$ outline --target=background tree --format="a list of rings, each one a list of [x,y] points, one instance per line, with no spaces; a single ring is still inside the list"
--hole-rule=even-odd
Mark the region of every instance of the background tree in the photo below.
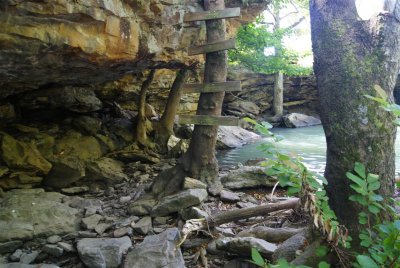
[[[380,194],[384,197],[387,203],[392,196],[394,189],[395,164],[394,159],[394,144],[396,129],[393,123],[393,117],[381,108],[379,104],[365,97],[366,94],[383,98],[393,102],[393,89],[399,72],[400,56],[400,26],[399,22],[400,14],[400,1],[386,1],[386,10],[367,21],[362,21],[357,14],[355,0],[311,0],[310,5],[313,49],[314,57],[314,72],[316,76],[320,106],[320,113],[327,141],[327,159],[325,175],[328,181],[327,191],[330,201],[330,205],[337,215],[339,222],[347,227],[356,240],[361,227],[356,216],[363,208],[348,199],[354,193],[346,176],[346,172],[352,170],[355,162],[360,162],[365,164],[368,173],[378,174],[381,180]],[[387,212],[380,217],[389,217]]]
[[[284,39],[296,33],[295,28],[306,19],[308,0],[278,0],[272,2],[267,9],[269,16],[260,16],[256,22],[245,25],[239,29],[237,37],[237,50],[233,50],[229,52],[229,58],[232,63],[240,64],[254,71],[269,74],[274,74],[274,87],[273,110],[276,119],[279,120],[283,113],[283,75],[297,75],[308,74],[311,72],[311,68],[299,66],[298,61],[303,55],[293,50],[286,48],[284,44]],[[269,48],[273,48],[274,51],[268,56],[264,51]]]

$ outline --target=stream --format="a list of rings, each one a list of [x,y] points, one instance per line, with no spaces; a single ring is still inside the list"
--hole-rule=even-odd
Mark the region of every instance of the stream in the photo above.
[[[321,173],[324,171],[326,158],[326,147],[325,138],[322,126],[311,126],[313,127],[295,128],[275,128],[271,130],[276,134],[284,137],[284,139],[276,144],[277,148],[281,149],[282,152],[295,154],[302,157],[303,161],[309,169]],[[237,165],[237,163],[244,163],[250,159],[263,158],[264,154],[258,148],[259,145],[268,141],[268,139],[263,138],[238,148],[222,152],[219,152],[217,157],[221,167],[227,167]],[[400,129],[398,129],[396,143],[396,174],[400,174],[400,139],[399,135]]]

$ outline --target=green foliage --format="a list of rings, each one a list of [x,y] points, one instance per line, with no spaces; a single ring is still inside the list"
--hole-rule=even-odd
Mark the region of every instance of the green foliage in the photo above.
[[[353,173],[346,173],[347,178],[353,182],[350,186],[356,194],[350,196],[350,200],[356,202],[366,209],[358,215],[359,223],[364,226],[359,235],[360,241],[360,245],[366,249],[363,254],[357,256],[357,263],[354,264],[355,267],[400,267],[400,220],[397,219],[391,222],[381,220],[380,213],[383,211],[393,211],[395,210],[384,202],[384,198],[375,192],[380,188],[379,176],[373,174],[367,173],[364,165],[356,162]],[[397,217],[393,212],[392,217]]]
[[[288,9],[289,6],[295,6],[296,12],[291,12],[294,14],[300,14],[308,11],[308,0],[297,0],[293,1],[285,0],[276,0],[271,3],[269,11],[274,19],[273,23],[268,21],[260,15],[255,22],[241,26],[237,34],[237,50],[229,50],[229,59],[231,64],[240,64],[254,71],[268,74],[280,72],[289,75],[306,75],[311,73],[311,68],[298,65],[298,61],[303,57],[310,55],[312,52],[298,53],[285,47],[283,43],[284,39],[296,33],[295,27],[296,21],[287,27],[281,27],[281,20],[287,20],[291,18],[290,16],[281,16],[282,10]],[[269,56],[264,56],[264,48],[273,47],[275,50],[275,55]]]

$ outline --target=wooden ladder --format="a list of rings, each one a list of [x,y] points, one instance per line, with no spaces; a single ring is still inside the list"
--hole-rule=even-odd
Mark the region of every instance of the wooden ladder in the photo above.
[[[239,124],[239,118],[230,116],[219,116],[198,114],[196,115],[177,115],[177,120],[179,124],[211,125],[238,126]],[[220,82],[197,84],[183,84],[183,93],[212,93],[241,91],[241,81],[228,81],[226,82]],[[240,15],[240,8],[224,8],[226,9],[198,12],[186,13],[184,17],[184,22],[189,22],[221,19],[239,17]],[[236,48],[236,39],[229,39],[188,48],[188,56],[210,53]]]

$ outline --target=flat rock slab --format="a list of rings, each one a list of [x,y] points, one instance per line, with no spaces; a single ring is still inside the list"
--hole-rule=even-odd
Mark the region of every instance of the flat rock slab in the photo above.
[[[224,187],[230,189],[256,188],[257,187],[272,187],[276,184],[277,180],[276,178],[265,175],[265,168],[256,166],[243,166],[238,169],[230,171],[229,173],[221,177],[221,181]]]
[[[216,240],[216,245],[217,249],[222,250],[242,256],[246,257],[251,256],[251,249],[253,248],[257,249],[262,256],[270,260],[271,260],[273,254],[277,248],[277,245],[264,241],[264,240],[251,237],[240,237],[238,238],[224,238]]]
[[[286,228],[274,228],[263,226],[259,226],[241,231],[238,235],[240,237],[253,237],[265,240],[266,241],[273,243],[280,243],[287,240],[288,239],[295,235],[304,231],[304,229],[299,229],[284,227]]]
[[[321,125],[321,120],[315,117],[303,114],[297,113],[293,113],[283,117],[284,126],[288,127],[289,128],[294,128],[312,126],[317,125]]]
[[[122,261],[122,257],[132,245],[132,243],[129,237],[125,236],[120,238],[86,238],[79,241],[77,245],[77,249],[81,260],[87,267],[94,268],[116,268],[120,265]]]
[[[220,193],[220,197],[221,201],[226,202],[230,202],[234,203],[235,202],[240,201],[240,197],[235,193],[230,191],[222,190]]]
[[[181,268],[185,267],[184,260],[180,248],[176,248],[176,244],[180,238],[180,234],[178,228],[171,228],[158,235],[147,236],[142,243],[137,245],[127,254],[123,268],[161,267],[166,268]]]
[[[218,131],[217,142],[216,147],[217,145],[217,149],[226,149],[237,148],[242,146],[253,140],[259,139],[260,135],[237,126],[219,126]]]
[[[0,242],[15,240],[24,240],[31,239],[38,236],[50,236],[56,234],[62,234],[74,232],[79,230],[79,210],[68,206],[63,200],[66,196],[59,193],[51,192],[46,192],[42,189],[30,189],[28,190],[13,190],[5,193],[4,196],[0,201]]]
[[[51,264],[36,264],[32,265],[19,263],[10,263],[6,264],[0,264],[0,268],[36,268],[40,267],[41,268],[60,268],[59,266]]]
[[[151,213],[152,217],[161,216],[166,216],[171,213],[177,212],[185,208],[197,205],[206,199],[208,195],[206,189],[187,189],[189,190],[182,191],[174,195],[167,196],[161,199],[157,205],[153,209]]]

